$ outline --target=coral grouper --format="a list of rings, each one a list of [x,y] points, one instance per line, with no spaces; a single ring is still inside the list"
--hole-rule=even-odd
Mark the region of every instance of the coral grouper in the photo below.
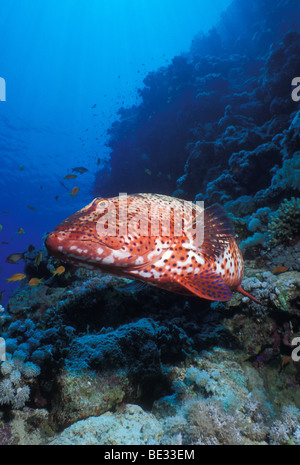
[[[230,291],[238,291],[259,303],[256,299],[244,291],[240,285],[243,278],[243,260],[241,252],[230,230],[226,216],[220,207],[214,205],[204,210],[202,206],[167,196],[151,194],[142,194],[130,195],[120,194],[120,196],[107,199],[97,197],[88,205],[59,224],[47,237],[45,243],[49,253],[76,266],[97,270],[132,279],[141,280],[158,287],[177,293],[196,296],[215,301],[229,301],[232,295]]]

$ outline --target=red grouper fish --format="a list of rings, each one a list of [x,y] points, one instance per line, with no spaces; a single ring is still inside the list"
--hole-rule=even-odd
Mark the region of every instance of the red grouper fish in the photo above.
[[[62,260],[78,267],[101,271],[131,279],[140,280],[166,290],[185,295],[193,295],[214,301],[227,301],[231,299],[233,291],[238,291],[258,303],[260,302],[241,288],[244,269],[242,254],[231,232],[228,220],[222,209],[217,204],[205,209],[201,206],[184,200],[157,194],[141,194],[131,195],[121,194],[117,197],[109,198],[96,198],[88,205],[59,224],[47,237],[45,243],[49,253]]]

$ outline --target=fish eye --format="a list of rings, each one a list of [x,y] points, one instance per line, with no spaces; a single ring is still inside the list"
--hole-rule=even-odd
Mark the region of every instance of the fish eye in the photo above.
[[[91,205],[91,206],[96,208],[100,206],[102,208],[106,206],[107,202],[103,199],[100,197],[95,198],[92,202]]]
[[[102,199],[99,201],[98,199],[97,204],[97,208],[102,208],[100,209],[108,207],[108,201],[107,201],[103,199]]]

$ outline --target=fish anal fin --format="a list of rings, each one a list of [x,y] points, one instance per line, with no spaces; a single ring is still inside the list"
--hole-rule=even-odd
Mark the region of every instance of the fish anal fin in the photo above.
[[[222,279],[219,275],[211,272],[204,272],[199,273],[195,275],[190,275],[182,276],[178,277],[177,282],[191,292],[199,297],[215,301],[227,301],[231,299],[232,295],[230,289]]]

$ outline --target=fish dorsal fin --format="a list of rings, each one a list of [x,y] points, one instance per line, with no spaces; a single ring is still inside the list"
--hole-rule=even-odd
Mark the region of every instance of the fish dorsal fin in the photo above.
[[[212,260],[219,256],[228,246],[233,236],[232,230],[229,219],[224,211],[218,204],[215,204],[204,210],[204,240],[200,248],[203,255],[207,258]]]
[[[191,292],[199,297],[215,301],[227,301],[231,299],[231,292],[229,288],[223,280],[219,275],[213,272],[209,271],[203,271],[195,275],[178,276],[177,282],[187,289]]]

